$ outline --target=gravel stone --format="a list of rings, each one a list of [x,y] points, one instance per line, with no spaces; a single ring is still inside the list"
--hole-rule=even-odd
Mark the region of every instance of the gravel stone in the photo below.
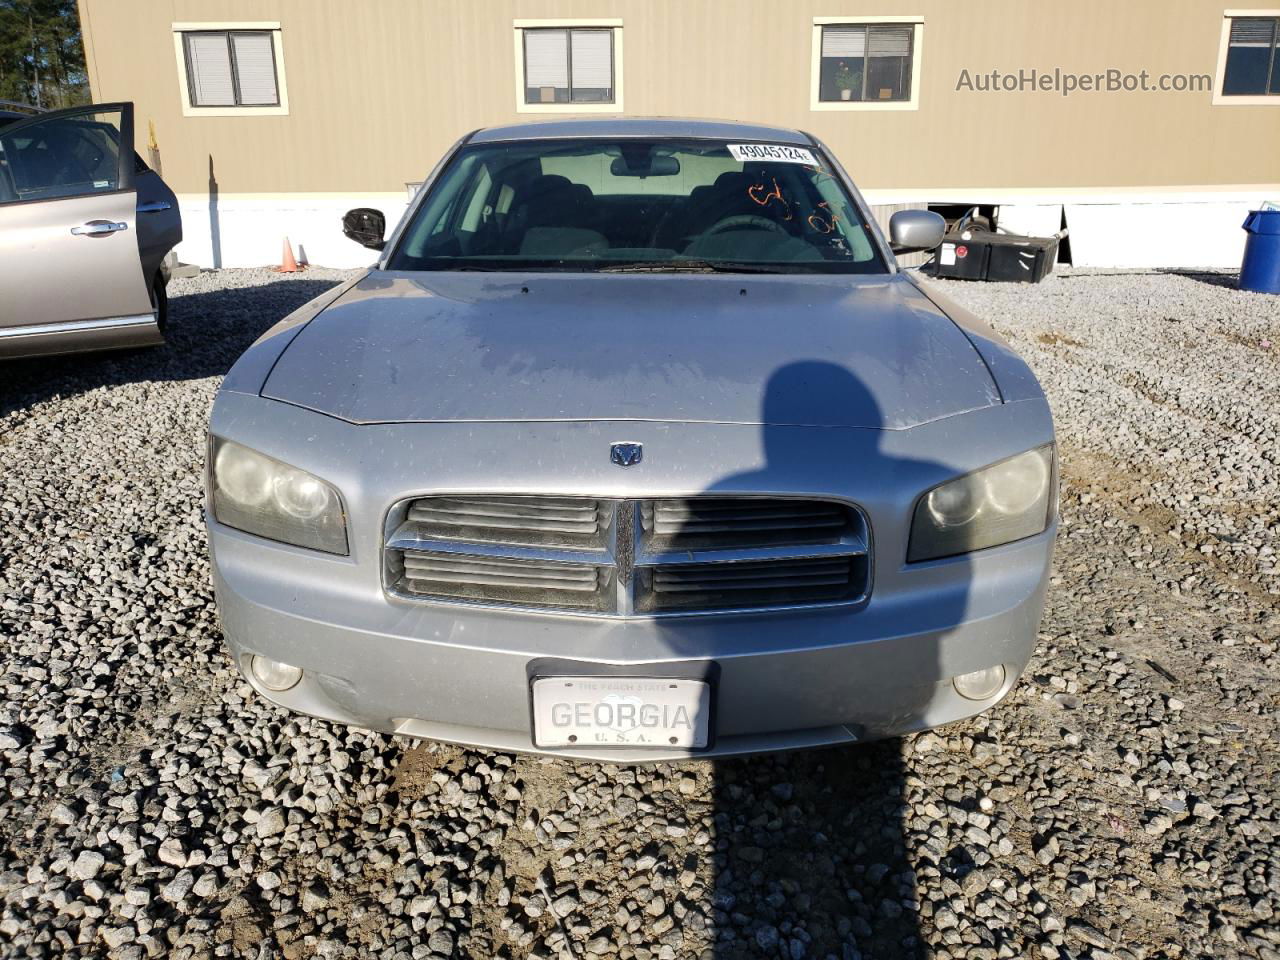
[[[130,925],[112,927],[110,926],[102,928],[101,933],[102,938],[109,948],[115,949],[130,943],[135,939],[137,933],[134,927]]]
[[[176,905],[182,904],[192,890],[195,882],[193,872],[184,869],[178,872],[163,888],[160,892],[160,896],[165,900]]]
[[[304,888],[301,897],[301,906],[306,913],[313,913],[325,907],[329,901],[329,895],[327,889],[322,884],[311,884]],[[410,915],[416,915],[430,912],[430,904],[424,909],[414,909],[414,907],[427,898],[417,897],[411,902],[409,910]]]
[[[161,843],[158,850],[158,857],[163,863],[179,867],[186,865],[188,858],[181,841],[175,838],[169,838]]]
[[[256,831],[259,838],[267,838],[284,832],[287,824],[286,814],[281,807],[271,807],[262,813],[256,824]]]
[[[78,855],[73,866],[74,875],[82,880],[89,880],[97,876],[105,863],[105,858],[99,851],[85,850]]]
[[[75,809],[70,805],[63,803],[59,803],[53,809],[50,814],[51,821],[62,826],[68,826],[77,822],[78,815]]]
[[[428,946],[436,955],[444,957],[452,957],[454,948],[454,937],[448,930],[437,930],[429,936]]]

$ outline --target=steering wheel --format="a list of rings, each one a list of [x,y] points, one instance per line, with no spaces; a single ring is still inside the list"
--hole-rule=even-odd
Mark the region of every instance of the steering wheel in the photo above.
[[[775,221],[766,217],[752,214],[741,214],[727,217],[719,221],[703,233],[703,237],[709,236],[736,229],[762,229],[788,236],[787,230]]]
[[[671,244],[664,243],[667,239],[667,233],[672,223],[678,221],[683,212],[679,203],[668,207],[659,219],[647,241],[647,246],[656,248],[677,244],[681,239],[687,241],[689,237],[674,238]]]

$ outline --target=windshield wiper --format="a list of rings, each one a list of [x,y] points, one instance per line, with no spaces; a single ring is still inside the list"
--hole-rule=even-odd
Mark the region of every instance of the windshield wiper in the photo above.
[[[403,269],[410,269],[445,272],[507,272],[524,273],[551,270],[584,269],[573,267],[568,267],[557,261],[496,259],[488,260],[477,258],[433,258]]]
[[[690,260],[659,260],[657,261],[639,261],[600,265],[594,268],[598,272],[621,273],[742,273],[777,274],[789,272],[785,267],[754,263],[744,263],[728,261]]]

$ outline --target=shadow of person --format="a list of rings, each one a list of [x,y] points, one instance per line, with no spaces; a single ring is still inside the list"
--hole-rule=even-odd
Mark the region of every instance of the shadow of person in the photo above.
[[[808,739],[834,741],[829,728],[846,730],[846,743],[870,738],[875,743],[712,761],[715,841],[703,874],[712,880],[711,957],[903,958],[923,955],[917,892],[923,858],[935,855],[907,842],[910,805],[903,741],[894,735],[926,726],[943,677],[939,665],[937,632],[889,640],[901,605],[915,603],[906,556],[907,531],[917,495],[937,481],[942,465],[893,452],[903,447],[902,431],[890,430],[874,395],[848,367],[835,362],[812,360],[786,364],[770,375],[763,398],[760,467],[723,478],[705,494],[793,495],[810,491],[817,497],[838,492],[864,511],[868,522],[873,576],[867,604],[724,619],[726,637],[739,636],[740,656],[718,647],[720,730],[734,736],[824,725]],[[928,620],[944,628],[963,619],[968,593],[968,561],[947,560],[949,589],[930,594]],[[756,618],[771,618],[786,629],[769,632],[768,650],[742,642]],[[845,481],[832,489],[816,464],[838,464]]]

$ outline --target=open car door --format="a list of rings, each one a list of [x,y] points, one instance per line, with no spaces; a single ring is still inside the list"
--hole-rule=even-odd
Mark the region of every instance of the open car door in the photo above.
[[[41,115],[0,128],[0,356],[14,356],[153,344],[161,341],[148,283],[142,269],[136,230],[136,193],[134,187],[133,104],[115,103],[73,108]]]

